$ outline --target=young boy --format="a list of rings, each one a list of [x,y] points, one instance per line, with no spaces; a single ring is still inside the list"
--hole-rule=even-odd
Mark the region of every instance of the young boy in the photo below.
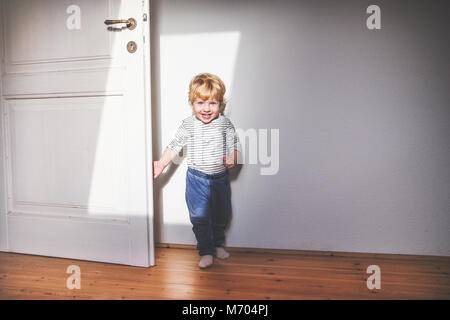
[[[230,183],[227,169],[233,169],[237,163],[238,154],[241,150],[240,142],[231,121],[223,115],[226,104],[224,96],[226,90],[224,84],[220,78],[207,72],[196,76],[191,81],[189,87],[189,103],[192,107],[193,115],[184,119],[175,136],[163,153],[159,161],[154,161],[154,178],[155,180],[186,144],[188,144],[187,157],[186,190],[185,197],[194,234],[197,240],[197,248],[201,257],[199,264],[200,269],[213,265],[213,255],[221,259],[229,258],[229,253],[222,247],[225,240],[225,228],[229,220],[231,213]]]

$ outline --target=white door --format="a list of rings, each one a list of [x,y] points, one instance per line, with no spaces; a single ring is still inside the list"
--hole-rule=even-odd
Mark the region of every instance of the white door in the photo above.
[[[149,3],[142,0],[0,0],[1,23],[0,38],[2,56],[1,99],[1,149],[0,250],[14,252],[143,266],[154,265],[153,240],[153,205],[150,112]],[[136,20],[136,27],[127,28],[125,23],[109,25],[117,30],[108,30],[105,20],[131,18]],[[135,53],[127,51],[127,44],[134,40]]]

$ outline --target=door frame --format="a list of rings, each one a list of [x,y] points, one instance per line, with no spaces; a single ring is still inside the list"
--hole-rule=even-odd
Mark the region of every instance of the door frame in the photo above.
[[[150,267],[155,265],[155,251],[154,224],[153,171],[152,129],[152,125],[151,86],[151,71],[150,20],[150,0],[142,0],[143,9],[142,7],[143,16],[141,17],[143,25],[143,30],[144,70],[144,88],[145,102],[144,106],[145,110],[145,121],[146,161],[147,199],[147,219],[148,233],[149,263]]]
[[[4,71],[4,43],[3,30],[2,23],[0,23],[0,251],[9,251],[8,240],[7,217],[7,200],[6,189],[7,191],[6,182],[6,167],[5,140],[5,129],[3,124],[5,123],[4,114],[3,84],[2,80]],[[3,19],[3,10],[0,10],[0,19]],[[0,0],[0,8],[4,7],[3,6],[3,0]]]

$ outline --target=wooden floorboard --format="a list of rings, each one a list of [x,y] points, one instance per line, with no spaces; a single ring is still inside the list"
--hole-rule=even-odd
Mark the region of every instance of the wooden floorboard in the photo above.
[[[214,266],[205,270],[200,270],[197,265],[199,258],[197,251],[187,247],[172,248],[158,247],[156,251],[156,267],[144,268],[94,262],[11,253],[0,253],[0,299],[150,299],[154,300],[167,299],[276,299],[360,299],[450,299],[450,257],[349,253],[302,251],[251,250],[230,248],[231,257],[226,260],[215,259]],[[66,289],[66,281],[69,276],[66,272],[68,265],[78,265],[81,270],[81,289]],[[381,289],[368,290],[366,281],[369,276],[366,272],[368,265],[378,265],[381,270]]]

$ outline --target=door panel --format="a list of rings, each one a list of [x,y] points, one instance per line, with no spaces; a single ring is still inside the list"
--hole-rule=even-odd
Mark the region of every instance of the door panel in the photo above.
[[[6,55],[12,64],[44,61],[94,59],[110,57],[112,53],[111,45],[115,35],[105,32],[105,26],[103,22],[106,17],[111,17],[120,10],[121,1],[95,0],[64,1],[58,0],[18,0],[5,2],[5,28]],[[18,34],[22,35],[20,39],[15,38]],[[74,22],[79,19],[79,26]],[[70,6],[76,3],[76,7]],[[92,43],[92,39],[97,40]]]
[[[139,0],[78,1],[75,8],[71,1],[51,0],[1,0],[4,63],[2,67],[2,141],[5,195],[0,214],[0,231],[7,235],[0,248],[8,251],[143,266],[154,265],[152,189],[151,129],[149,125],[149,65],[149,47],[143,41],[144,36],[148,36],[148,22],[142,21],[143,13],[148,13],[148,5]],[[108,31],[104,19],[127,19],[131,17],[137,20],[135,30]],[[138,50],[130,54],[126,48],[127,41],[135,41]]]
[[[123,120],[127,118],[122,96],[106,96],[102,97],[81,97],[58,99],[21,99],[7,101],[10,122],[9,129],[12,173],[11,188],[14,201],[11,205],[13,212],[39,212],[46,206],[46,214],[86,216],[120,218],[125,216],[127,205],[121,195],[125,194],[129,187],[129,180],[126,174],[126,166],[125,162],[127,134]]]

